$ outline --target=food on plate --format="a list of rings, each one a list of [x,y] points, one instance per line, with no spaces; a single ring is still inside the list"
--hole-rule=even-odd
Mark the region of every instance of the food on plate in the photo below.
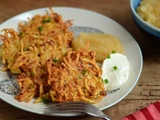
[[[118,53],[124,53],[124,49],[123,46],[118,38],[113,35],[100,33],[81,33],[79,36],[72,41],[72,46],[74,50],[77,50],[85,47],[87,43],[88,45],[89,43],[89,50],[91,51],[95,51],[96,53],[96,61],[102,63],[108,55],[110,55],[113,50],[114,50]]]
[[[67,55],[63,57],[63,61],[60,65],[56,66],[53,61],[49,61],[47,62],[48,74],[48,84],[51,85],[50,94],[51,98],[55,100],[57,102],[76,101],[83,101],[91,103],[96,103],[100,101],[106,94],[104,87],[104,85],[101,78],[102,71],[95,61],[95,52],[90,52],[86,49],[82,49],[82,50],[73,51],[69,51]]]
[[[108,91],[113,90],[119,88],[128,80],[129,72],[129,62],[126,56],[122,54],[118,53],[113,53],[109,55],[104,61],[102,65],[102,78],[105,83],[108,83],[106,84],[105,85],[105,89]]]
[[[18,32],[13,29],[9,28],[5,28],[2,30],[2,34],[0,34],[0,38],[3,42],[0,47],[0,57],[1,61],[4,66],[2,69],[4,71],[9,71],[13,74],[17,76],[17,82],[19,86],[19,94],[15,97],[19,102],[23,101],[28,102],[35,98],[34,103],[43,102],[59,102],[78,101],[82,101],[92,103],[96,103],[101,102],[102,98],[106,96],[106,90],[112,90],[119,87],[124,84],[128,77],[128,73],[129,65],[127,58],[122,54],[124,51],[123,47],[118,38],[112,35],[107,34],[93,33],[81,33],[75,40],[73,33],[68,29],[73,25],[71,20],[64,21],[61,15],[57,14],[50,8],[50,13],[43,15],[36,15],[28,19],[28,22],[23,23],[22,21],[19,25],[19,30]],[[103,63],[101,68],[98,64],[98,62]]]
[[[3,43],[0,48],[0,56],[3,66],[4,64],[3,72],[8,70],[12,73],[17,75],[17,80],[20,90],[20,91],[16,98],[19,102],[23,101],[28,102],[34,98],[35,98],[35,103],[40,102],[44,102],[48,101],[55,102],[80,101],[83,101],[93,103],[97,103],[106,95],[103,82],[101,78],[102,71],[99,67],[96,62],[95,56],[95,52],[88,50],[87,46],[82,49],[74,51],[71,47],[71,43],[73,39],[73,33],[69,29],[72,24],[71,20],[63,21],[62,16],[56,13],[51,9],[49,10],[52,12],[45,15],[36,15],[32,18],[26,23],[20,23],[18,32],[10,28],[3,29],[3,34],[0,35],[0,39],[4,42]]]
[[[160,0],[142,0],[140,4],[137,9],[137,12],[140,17],[148,23],[158,28],[160,28],[160,24],[159,20],[160,22],[160,16],[159,18],[160,14],[160,6],[159,8],[160,4]]]

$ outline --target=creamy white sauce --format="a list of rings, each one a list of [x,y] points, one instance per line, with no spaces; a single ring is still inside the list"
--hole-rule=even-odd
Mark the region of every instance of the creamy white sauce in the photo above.
[[[115,54],[111,54],[110,57],[111,58],[106,58],[103,63],[102,66],[102,79],[105,80],[107,79],[108,81],[108,83],[105,83],[105,89],[108,91],[113,90],[119,88],[128,80],[129,72],[129,62],[126,56],[122,54],[116,53]],[[115,70],[114,68],[115,66]]]

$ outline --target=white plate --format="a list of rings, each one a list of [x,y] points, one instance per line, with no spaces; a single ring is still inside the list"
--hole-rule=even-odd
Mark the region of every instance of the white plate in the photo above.
[[[78,27],[78,29],[73,29],[76,33],[81,31],[90,32],[94,31],[107,33],[112,34],[118,37],[123,45],[125,49],[125,54],[127,57],[129,61],[130,65],[130,73],[128,81],[117,91],[113,93],[106,96],[100,103],[94,105],[96,106],[101,110],[108,108],[114,105],[120,101],[130,93],[133,88],[136,84],[140,76],[142,69],[143,62],[142,55],[141,51],[139,46],[133,37],[120,25],[113,20],[107,17],[94,12],[89,11],[81,9],[62,7],[53,7],[53,10],[58,13],[62,15],[64,20],[72,20],[73,18],[73,26],[78,26]],[[22,102],[18,102],[14,97],[17,92],[17,86],[13,78],[5,72],[0,72],[0,98],[6,102],[14,106],[27,111],[39,114],[43,114],[45,105],[42,103],[35,104],[34,105],[33,100],[28,103]],[[28,18],[32,18],[34,15],[39,14],[45,14],[50,10],[47,8],[40,8],[42,9],[38,9],[26,12],[16,16],[8,20],[0,25],[0,31],[4,28],[12,28],[16,30],[18,30],[18,23],[21,21],[26,22],[24,21],[28,21]],[[73,28],[77,28],[77,27],[73,27]]]

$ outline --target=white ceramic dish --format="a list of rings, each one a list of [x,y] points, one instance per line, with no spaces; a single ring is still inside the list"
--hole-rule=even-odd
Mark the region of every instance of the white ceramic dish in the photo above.
[[[73,18],[73,28],[77,28],[73,29],[76,33],[81,31],[90,32],[94,31],[107,33],[112,34],[118,37],[121,41],[125,49],[125,54],[127,57],[129,61],[130,65],[130,73],[128,81],[117,91],[113,93],[106,96],[100,103],[94,105],[96,106],[101,110],[108,108],[114,105],[120,101],[129,94],[136,84],[140,76],[142,69],[143,62],[142,55],[141,51],[139,46],[133,37],[120,25],[116,22],[109,18],[100,14],[86,10],[73,8],[59,7],[53,7],[53,10],[59,14],[63,15],[64,20],[72,20]],[[14,79],[13,77],[7,74],[9,73],[4,72],[0,72],[0,98],[6,102],[14,106],[19,108],[30,112],[39,114],[43,114],[45,105],[42,103],[35,104],[34,105],[33,100],[28,103],[23,102],[19,102],[14,98],[15,94],[17,94],[18,90],[16,89],[18,88]],[[16,30],[18,30],[18,23],[21,21],[26,22],[24,21],[28,21],[28,18],[32,18],[34,15],[39,14],[46,14],[46,12],[50,10],[47,8],[40,8],[42,9],[38,9],[26,12],[16,16],[8,20],[0,25],[0,31],[4,28],[12,28]],[[79,27],[74,27],[77,26]]]

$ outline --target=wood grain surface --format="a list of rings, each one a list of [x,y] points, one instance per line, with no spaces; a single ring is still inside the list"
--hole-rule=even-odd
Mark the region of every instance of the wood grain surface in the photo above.
[[[0,24],[12,17],[18,14],[31,10],[39,8],[48,7],[52,6],[53,7],[57,7],[61,6],[66,7],[73,7],[85,9],[100,13],[114,20],[123,26],[127,30],[129,31],[131,35],[135,38],[140,47],[142,51],[143,57],[143,68],[142,73],[138,82],[130,94],[121,101],[115,105],[103,111],[113,120],[119,120],[125,116],[134,112],[156,101],[160,100],[160,42],[156,42],[151,38],[142,32],[136,25],[132,19],[130,7],[130,0],[0,0]],[[66,117],[68,118],[60,117],[52,117],[39,115],[22,110],[8,104],[0,99],[0,120],[55,120],[53,119],[60,120],[100,120],[99,118],[89,117],[90,116],[76,117]]]

